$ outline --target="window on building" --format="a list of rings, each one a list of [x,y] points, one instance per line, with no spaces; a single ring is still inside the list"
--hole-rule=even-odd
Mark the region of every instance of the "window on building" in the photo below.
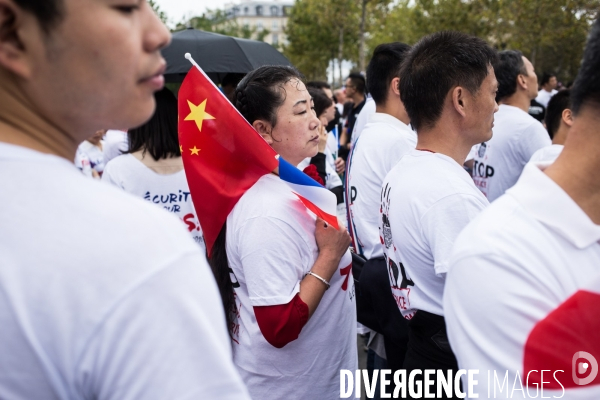
[[[282,12],[283,16],[288,16],[291,8],[290,6],[283,6],[282,8]]]
[[[274,31],[278,29],[278,22],[279,21],[276,20],[272,21],[272,30],[274,30]]]
[[[278,43],[279,37],[278,39],[278,34],[272,34],[272,43],[273,45],[277,45]]]
[[[249,8],[248,7],[244,7],[244,14],[246,14],[246,16],[249,12]]]
[[[271,16],[278,16],[278,7],[276,6],[271,6],[270,8]]]
[[[257,20],[256,27],[258,31],[262,31],[263,29],[263,23],[260,19],[258,22]]]
[[[243,19],[243,27],[247,29],[249,28],[249,21],[245,19],[244,21]]]
[[[256,15],[261,16],[263,15],[263,7],[261,5],[257,5],[259,6],[256,6]]]

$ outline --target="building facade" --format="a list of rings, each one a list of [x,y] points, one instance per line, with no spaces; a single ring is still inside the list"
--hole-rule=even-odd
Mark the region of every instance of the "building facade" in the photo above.
[[[267,30],[270,32],[264,37],[264,41],[275,46],[288,43],[284,30],[287,23],[289,12],[293,5],[293,0],[273,0],[271,1],[245,1],[240,3],[227,5],[225,10],[227,19],[234,20],[237,24],[251,29],[255,28],[257,32]]]

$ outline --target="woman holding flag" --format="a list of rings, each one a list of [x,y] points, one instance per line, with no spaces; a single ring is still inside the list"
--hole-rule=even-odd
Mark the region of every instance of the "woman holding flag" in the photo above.
[[[279,166],[280,179],[275,173],[262,176],[239,200],[227,218],[227,222],[212,249],[211,263],[227,305],[236,305],[230,321],[235,363],[253,398],[262,400],[297,399],[330,399],[339,397],[339,370],[344,369],[355,370],[357,365],[355,304],[348,233],[318,218],[284,180],[283,164]],[[277,153],[292,166],[298,165],[303,159],[314,156],[318,151],[320,123],[313,110],[313,103],[298,71],[291,67],[267,66],[251,72],[241,81],[236,90],[236,107],[242,115]]]

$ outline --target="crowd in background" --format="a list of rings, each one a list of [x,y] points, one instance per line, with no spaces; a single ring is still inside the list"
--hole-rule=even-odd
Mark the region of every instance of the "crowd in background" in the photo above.
[[[559,87],[555,76],[545,74],[539,81],[532,63],[518,50],[497,51],[480,38],[453,31],[430,33],[412,46],[396,42],[377,45],[364,75],[351,72],[342,88],[333,89],[325,82],[307,82],[294,66],[264,66],[221,82],[222,93],[275,152],[336,195],[338,228],[312,213],[277,173],[264,174],[238,199],[210,250],[206,246],[187,183],[178,136],[178,112],[176,95],[164,86],[164,63],[158,51],[169,43],[169,34],[146,2],[127,8],[93,0],[48,1],[43,8],[29,0],[0,1],[0,100],[0,181],[6,193],[0,213],[0,398],[184,399],[339,399],[341,370],[358,370],[357,333],[365,335],[370,373],[385,369],[410,375],[420,390],[427,386],[441,398],[457,398],[459,381],[453,379],[460,369],[506,372],[510,383],[526,374],[529,386],[549,384],[546,392],[567,398],[598,398],[597,372],[575,372],[576,354],[600,355],[597,344],[600,246],[600,184],[595,174],[600,158],[600,20],[592,28],[579,74],[571,89]],[[403,398],[420,398],[412,383],[399,387],[392,381],[386,392],[397,389]],[[547,383],[542,370],[548,366],[574,370]],[[494,379],[482,374],[474,393],[484,397]],[[446,385],[423,375],[427,369],[448,373]],[[87,70],[102,72],[108,78],[96,85]],[[135,126],[127,131],[105,128]]]

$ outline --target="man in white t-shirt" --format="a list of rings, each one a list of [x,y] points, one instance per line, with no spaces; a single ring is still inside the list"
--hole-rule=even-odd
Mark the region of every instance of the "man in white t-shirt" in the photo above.
[[[537,94],[535,98],[536,101],[545,107],[547,107],[550,100],[558,91],[556,89],[557,83],[557,79],[555,75],[548,73],[544,73],[541,80],[540,84],[541,88]]]
[[[0,2],[0,172],[2,199],[0,214],[0,399],[58,399],[139,400],[186,399],[250,399],[234,366],[219,293],[204,256],[176,218],[117,189],[84,177],[72,163],[78,144],[91,133],[107,126],[138,126],[148,119],[155,108],[152,93],[162,87],[165,64],[159,50],[169,43],[170,34],[146,2],[136,2],[127,7],[99,0],[4,0]]]
[[[360,295],[357,299],[359,321],[385,337],[386,358],[390,369],[394,370],[401,369],[406,351],[407,333],[406,323],[399,312],[391,294],[386,264],[383,255],[383,247],[379,237],[380,195],[383,179],[404,154],[416,147],[416,134],[407,126],[410,121],[400,97],[399,86],[400,78],[399,73],[401,64],[410,47],[406,44],[395,42],[380,45],[376,47],[367,69],[367,84],[377,111],[371,115],[362,132],[360,138],[354,145],[349,156],[348,171],[346,177],[347,205],[349,220],[349,231],[351,235],[355,252],[367,260],[360,275]],[[366,104],[358,118],[366,111]]]
[[[509,398],[538,397],[543,398],[600,399],[600,376],[598,364],[600,360],[600,310],[600,180],[595,173],[600,167],[600,24],[597,20],[590,34],[581,69],[571,93],[574,121],[563,151],[552,165],[528,164],[517,184],[487,209],[461,233],[452,252],[444,299],[450,341],[462,368],[480,370],[473,392],[481,398]],[[504,379],[509,383],[501,388]]]
[[[408,371],[430,369],[457,370],[457,364],[446,337],[442,299],[450,249],[457,235],[488,203],[462,165],[472,146],[491,137],[494,117],[497,107],[495,100],[497,84],[492,65],[496,60],[496,52],[481,39],[457,32],[438,32],[423,38],[409,51],[400,72],[400,96],[418,137],[417,148],[404,155],[384,180],[381,195],[380,239],[383,244],[393,296],[404,317],[409,320],[408,347],[403,367]],[[434,384],[431,392],[436,393]],[[416,378],[423,381],[422,375]]]
[[[536,120],[528,114],[530,100],[535,96],[537,78],[532,64],[519,51],[507,50],[499,53],[500,60],[495,67],[495,71],[499,84],[497,99],[500,106],[495,118],[492,139],[475,146],[474,150],[473,179],[478,187],[491,202],[503,194],[506,190],[514,185],[519,177],[525,165],[536,151],[551,144],[549,135],[540,122]]]
[[[376,103],[370,93],[368,94],[366,99],[365,104],[358,115],[353,129],[352,136],[352,145],[354,145],[358,139],[367,123],[372,115],[376,113]]]
[[[563,90],[555,95],[548,104],[545,120],[547,129],[549,134],[552,139],[552,145],[540,149],[532,155],[530,162],[543,162],[550,163],[554,161],[562,151],[564,143],[573,123],[573,117],[570,102],[570,90]]]

